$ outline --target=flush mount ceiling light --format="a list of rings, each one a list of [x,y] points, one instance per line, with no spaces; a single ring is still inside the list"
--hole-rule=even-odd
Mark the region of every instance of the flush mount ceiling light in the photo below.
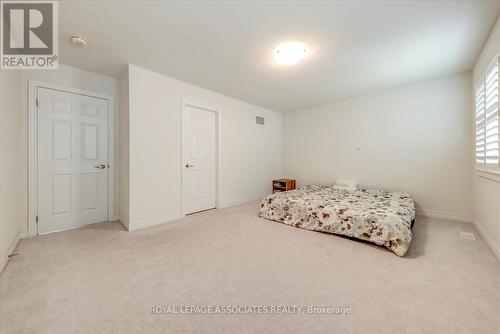
[[[305,56],[307,52],[307,48],[305,44],[300,42],[286,42],[277,46],[273,51],[273,56],[276,62],[285,65],[292,65],[298,62]]]
[[[74,45],[84,48],[82,47],[87,47],[88,43],[87,39],[81,36],[76,35],[72,35],[71,37],[71,41]]]

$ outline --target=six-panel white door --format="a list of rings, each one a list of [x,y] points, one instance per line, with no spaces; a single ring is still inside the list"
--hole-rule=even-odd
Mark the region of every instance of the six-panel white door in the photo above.
[[[107,220],[108,203],[107,199],[108,169],[108,136],[107,132],[108,106],[107,100],[56,90],[38,87],[37,91],[38,105],[37,113],[38,123],[38,173],[37,177],[38,207],[38,233],[44,233],[75,228]]]
[[[215,208],[216,204],[216,190],[215,186],[216,174],[216,113],[211,111],[189,105],[185,105],[183,109],[183,139],[182,148],[183,154],[183,189],[182,193],[183,201],[183,213],[186,214],[205,210]]]

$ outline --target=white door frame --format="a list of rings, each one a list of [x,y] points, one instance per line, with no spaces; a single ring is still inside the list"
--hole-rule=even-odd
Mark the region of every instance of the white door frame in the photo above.
[[[185,183],[184,174],[184,142],[184,114],[187,106],[215,113],[216,120],[215,123],[216,128],[215,131],[215,142],[216,140],[215,149],[215,179],[215,208],[218,209],[220,204],[219,200],[221,176],[220,173],[220,166],[221,150],[220,146],[221,140],[220,130],[221,118],[221,113],[219,108],[209,106],[205,103],[194,102],[186,99],[182,99],[181,118],[181,192],[180,190],[181,198],[181,210],[182,216],[186,215],[184,204],[184,181]]]
[[[114,219],[114,190],[115,176],[114,153],[114,112],[113,97],[109,95],[57,85],[32,80],[28,80],[28,85],[28,236],[34,236],[38,235],[38,226],[36,221],[37,213],[37,185],[38,163],[38,142],[37,138],[38,124],[37,109],[36,100],[38,88],[43,88],[55,90],[107,100],[108,104],[108,163],[110,167],[108,170],[108,201],[107,220],[110,221]]]

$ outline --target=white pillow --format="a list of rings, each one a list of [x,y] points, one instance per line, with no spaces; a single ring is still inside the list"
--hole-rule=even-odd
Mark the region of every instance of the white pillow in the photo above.
[[[330,186],[333,188],[331,189],[340,190],[347,190],[349,191],[356,190],[344,185],[338,185],[337,184]]]
[[[356,182],[350,181],[337,181],[335,185],[331,186],[333,187],[333,189],[343,190],[354,191],[358,189],[358,185]]]

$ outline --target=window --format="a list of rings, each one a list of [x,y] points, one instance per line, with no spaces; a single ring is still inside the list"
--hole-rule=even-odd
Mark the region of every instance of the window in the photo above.
[[[500,172],[499,163],[499,64],[497,56],[487,69],[485,75],[478,83],[475,90],[475,140],[476,148],[475,153],[476,165],[476,169],[486,171]]]

